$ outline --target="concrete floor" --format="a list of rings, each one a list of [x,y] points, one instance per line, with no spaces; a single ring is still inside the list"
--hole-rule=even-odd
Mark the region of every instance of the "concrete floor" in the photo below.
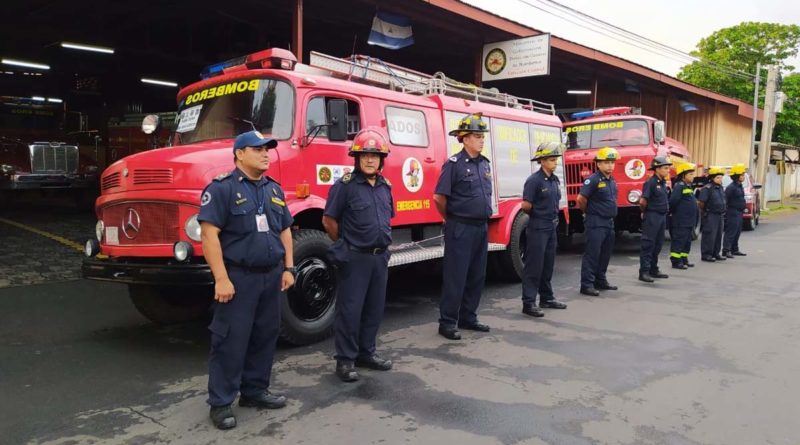
[[[638,238],[623,239],[613,256],[609,279],[622,288],[593,299],[577,294],[581,248],[558,255],[554,283],[558,297],[569,304],[568,311],[548,311],[545,319],[531,319],[520,315],[519,284],[488,282],[480,314],[481,320],[493,326],[491,334],[466,333],[462,342],[449,342],[435,334],[439,277],[417,269],[394,274],[379,349],[396,363],[392,372],[365,371],[356,384],[342,384],[333,376],[332,341],[301,348],[282,347],[275,365],[273,390],[287,394],[290,404],[278,412],[235,408],[240,426],[221,433],[210,424],[205,398],[208,334],[201,322],[158,328],[139,316],[128,301],[124,287],[76,280],[0,288],[0,444],[196,444],[231,443],[342,444],[402,443],[507,444],[800,444],[800,430],[795,423],[800,413],[800,295],[796,252],[800,251],[800,213],[766,219],[757,231],[743,234],[741,248],[750,255],[718,264],[700,263],[691,271],[666,270],[672,277],[649,286],[637,281]]]

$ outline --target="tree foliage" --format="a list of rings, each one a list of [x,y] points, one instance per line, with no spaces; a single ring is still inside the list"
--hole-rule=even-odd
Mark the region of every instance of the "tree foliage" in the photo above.
[[[782,73],[791,72],[796,68],[787,64],[788,59],[797,56],[800,49],[800,26],[757,22],[744,22],[735,26],[719,30],[700,40],[695,51],[690,53],[701,60],[684,66],[678,74],[678,79],[752,104],[754,85],[753,79],[743,74],[730,73],[733,70],[754,75],[758,62],[763,67],[770,65],[777,65]],[[798,87],[800,74],[791,74],[783,79],[783,90],[788,96],[783,113],[778,116],[774,140],[794,145],[800,145],[800,91]],[[759,106],[763,106],[763,97],[765,89],[765,73],[762,71]]]

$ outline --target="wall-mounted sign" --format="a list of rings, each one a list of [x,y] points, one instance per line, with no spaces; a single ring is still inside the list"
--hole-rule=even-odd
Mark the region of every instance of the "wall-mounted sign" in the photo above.
[[[487,44],[483,47],[482,81],[487,81],[523,77],[549,75],[550,45],[550,34],[542,34],[536,36]]]

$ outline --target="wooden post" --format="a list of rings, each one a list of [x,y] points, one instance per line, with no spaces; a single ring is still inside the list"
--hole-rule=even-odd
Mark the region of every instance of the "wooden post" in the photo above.
[[[297,59],[298,63],[303,63],[303,0],[294,0],[294,5],[292,13],[292,49]]]
[[[475,58],[474,73],[474,84],[479,87],[482,86],[482,78],[483,48],[481,47],[476,54]]]

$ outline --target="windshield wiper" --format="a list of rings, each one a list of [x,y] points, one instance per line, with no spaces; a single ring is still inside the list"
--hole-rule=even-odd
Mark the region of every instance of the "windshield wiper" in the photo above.
[[[249,124],[251,127],[253,131],[257,131],[256,127],[252,121],[236,117],[230,116],[228,116],[228,118],[234,121]]]
[[[606,142],[613,141],[617,141],[620,139],[616,138],[608,138],[606,139],[602,139],[598,141],[601,142]]]

